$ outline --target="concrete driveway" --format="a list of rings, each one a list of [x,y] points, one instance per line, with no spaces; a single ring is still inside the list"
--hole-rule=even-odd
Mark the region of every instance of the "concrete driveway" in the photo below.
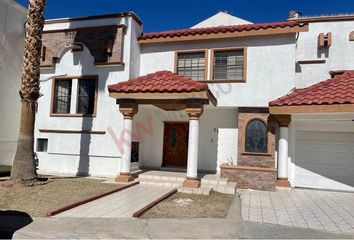
[[[354,193],[337,192],[302,189],[279,189],[275,192],[248,190],[238,190],[241,194],[241,207],[243,220],[250,221],[275,224],[320,230],[329,232],[354,234]]]

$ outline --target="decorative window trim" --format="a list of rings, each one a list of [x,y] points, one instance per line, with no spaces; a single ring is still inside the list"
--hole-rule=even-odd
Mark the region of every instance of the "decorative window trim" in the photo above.
[[[82,76],[71,76],[59,77],[53,78],[52,85],[51,97],[50,108],[50,117],[96,117],[97,111],[98,88],[98,75],[86,75]],[[61,80],[74,80],[77,79],[78,81],[83,80],[95,80],[95,88],[94,107],[93,114],[79,114],[67,113],[69,114],[63,113],[54,113],[54,107],[55,89],[56,81]],[[72,97],[78,98],[78,93],[72,93]],[[76,109],[78,107],[76,106],[71,106]]]
[[[174,56],[174,73],[178,74],[178,54],[189,53],[200,53],[204,52],[205,54],[205,68],[204,73],[205,79],[208,79],[209,57],[209,53],[208,49],[194,49],[190,50],[183,50],[175,51]],[[197,81],[203,82],[202,80],[194,80]]]
[[[247,78],[247,47],[232,47],[228,48],[213,48],[211,49],[210,70],[210,80],[206,81],[208,83],[245,83]],[[243,55],[244,59],[243,64],[243,79],[239,80],[227,80],[229,79],[221,80],[214,80],[214,58],[215,52],[222,51],[235,51],[238,50],[243,50]]]
[[[267,122],[267,119],[264,118],[259,116],[253,116],[255,117],[251,117],[246,120],[242,127],[241,143],[242,148],[241,155],[261,156],[271,156],[273,155],[271,151],[272,147],[272,134],[269,126]],[[259,120],[263,122],[267,128],[267,151],[266,153],[248,152],[245,151],[246,136],[246,132],[248,124],[254,120]]]

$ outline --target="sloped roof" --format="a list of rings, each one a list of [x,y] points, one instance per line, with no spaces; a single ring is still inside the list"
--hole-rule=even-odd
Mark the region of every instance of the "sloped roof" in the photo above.
[[[118,84],[109,85],[108,89],[110,93],[184,93],[195,92],[208,91],[208,85],[204,83],[198,82],[186,77],[173,73],[169,71],[159,71],[154,73],[128,80],[128,81],[118,83]]]
[[[217,33],[231,33],[248,31],[255,30],[279,29],[286,28],[291,28],[299,26],[303,26],[304,24],[293,21],[287,22],[276,22],[272,23],[250,24],[235,25],[227,26],[221,26],[213,27],[199,28],[183,29],[167,31],[158,32],[144,33],[139,37],[139,40],[143,40],[163,38],[176,38],[184,36],[192,36]]]
[[[269,107],[292,106],[317,105],[349,104],[354,104],[354,70],[344,70],[342,71],[334,71],[330,72],[332,78],[320,82],[305,88],[294,89],[289,93],[269,103]]]

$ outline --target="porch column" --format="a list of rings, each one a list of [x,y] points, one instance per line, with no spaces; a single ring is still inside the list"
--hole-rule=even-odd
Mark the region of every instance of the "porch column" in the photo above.
[[[290,187],[290,184],[288,180],[288,130],[288,126],[291,120],[291,116],[289,115],[277,115],[276,117],[279,124],[279,134],[278,155],[278,176],[277,185],[283,187]]]
[[[131,175],[130,169],[131,159],[132,134],[132,126],[133,116],[137,113],[138,109],[138,105],[133,101],[128,101],[127,100],[119,102],[119,111],[123,114],[124,118],[123,123],[123,144],[122,148],[123,148],[122,156],[120,173],[119,174],[116,178],[116,182],[129,182],[133,180],[134,179]]]
[[[186,111],[189,117],[189,130],[188,149],[187,172],[186,179],[183,184],[183,187],[196,188],[200,187],[200,182],[198,178],[198,174],[197,170],[198,166],[198,155],[199,133],[199,118],[203,111],[203,104],[198,101],[192,101],[186,104]]]

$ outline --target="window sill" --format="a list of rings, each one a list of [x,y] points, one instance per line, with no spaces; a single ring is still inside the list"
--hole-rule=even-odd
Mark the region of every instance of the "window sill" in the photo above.
[[[82,118],[86,117],[95,118],[96,116],[96,114],[59,114],[54,113],[50,114],[50,117],[71,117]]]
[[[246,83],[246,80],[202,80],[200,81],[197,82],[208,83]]]
[[[270,153],[260,153],[246,152],[242,152],[241,155],[245,155],[248,156],[246,155],[253,156],[272,156],[272,154]]]
[[[310,59],[308,60],[299,60],[297,61],[299,65],[300,64],[321,64],[326,63],[326,60],[324,59]]]
[[[106,66],[118,66],[123,67],[126,65],[122,62],[97,62],[97,61],[93,63],[97,66],[103,66],[101,67]]]
[[[106,131],[101,131],[83,130],[72,130],[54,129],[39,129],[39,132],[44,133],[50,133],[67,134],[95,134],[102,135],[106,134]]]

